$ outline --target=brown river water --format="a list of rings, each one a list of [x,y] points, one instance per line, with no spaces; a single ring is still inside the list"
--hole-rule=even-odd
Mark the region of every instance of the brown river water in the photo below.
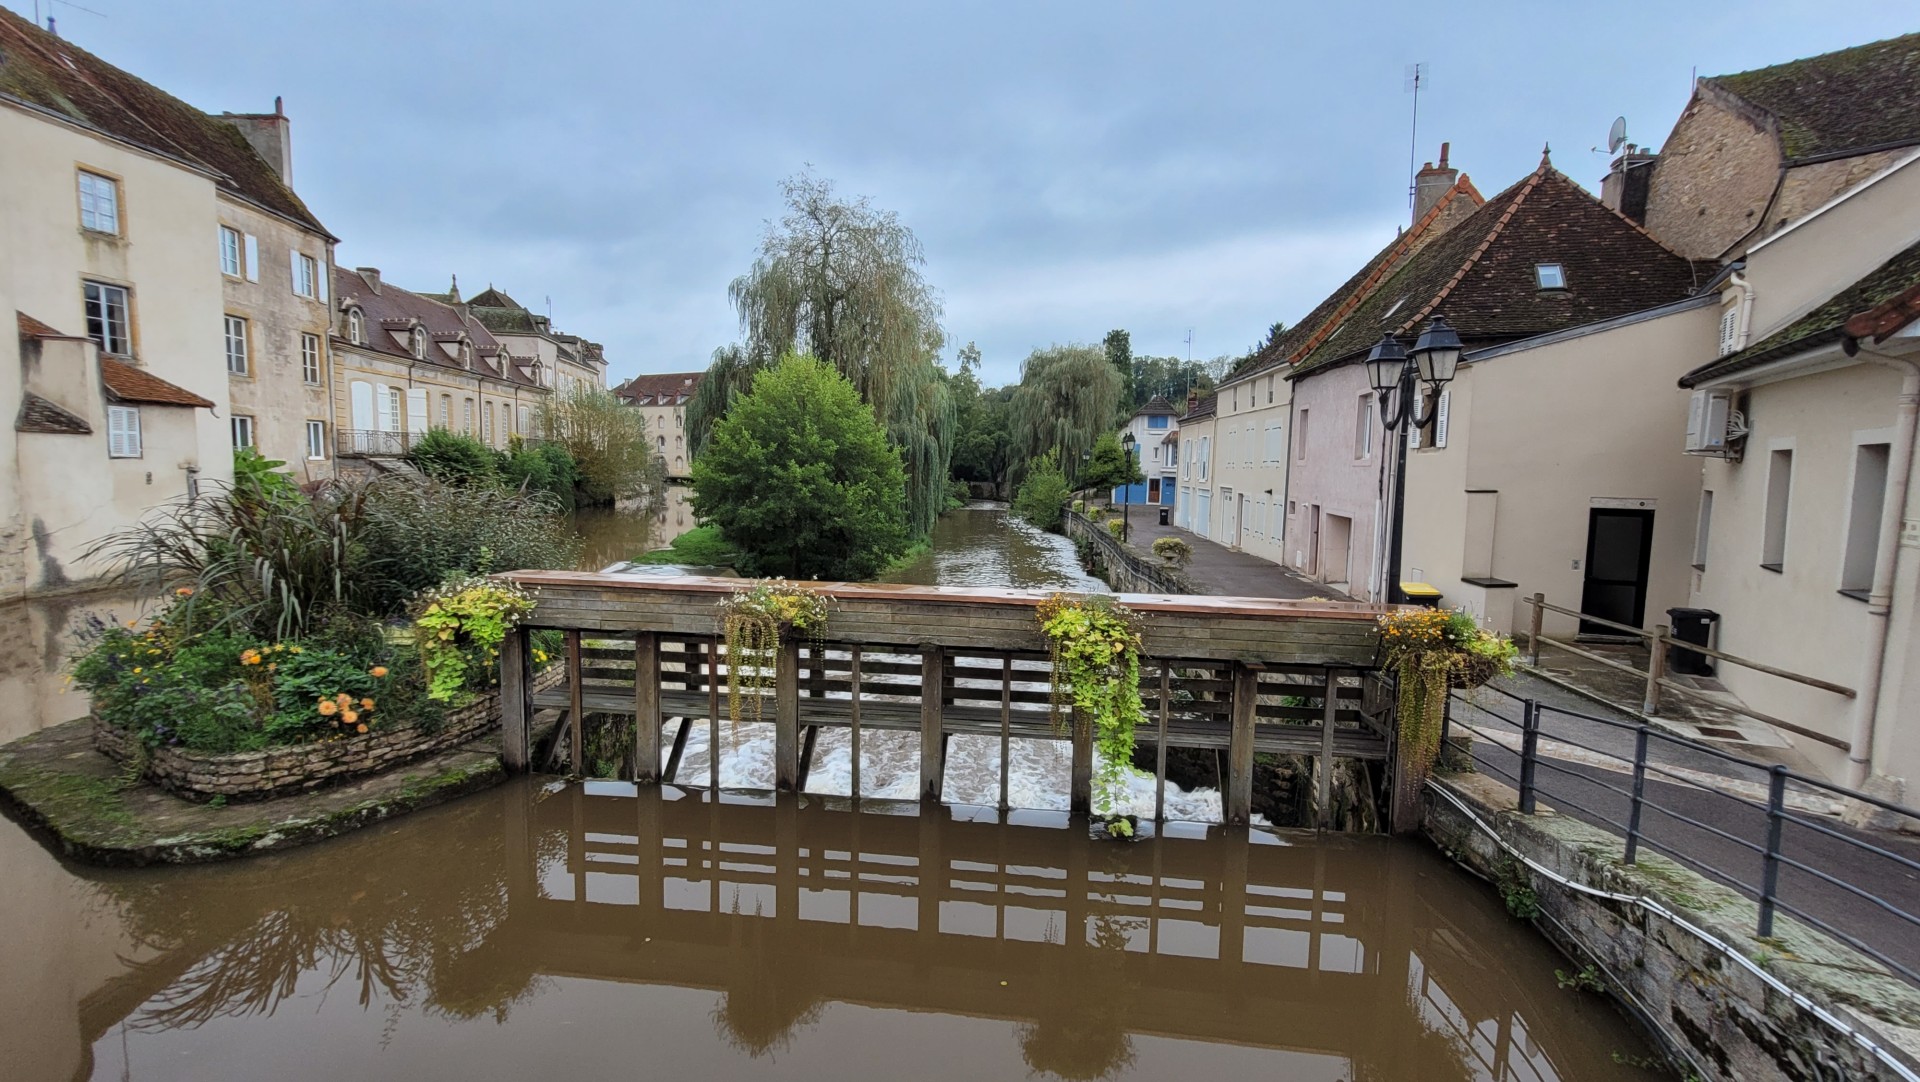
[[[1604,999],[1558,987],[1555,971],[1572,969],[1529,927],[1508,917],[1496,893],[1417,841],[1171,823],[1161,836],[1134,843],[1089,841],[1058,812],[933,808],[815,793],[781,800],[735,793],[714,804],[698,792],[530,779],[304,849],[216,866],[130,870],[86,868],[59,861],[16,821],[0,817],[0,1080],[79,1080],[672,1078],[679,1079],[1222,1079],[1566,1082],[1659,1077],[1623,1063],[1647,1055],[1647,1045]],[[907,581],[1088,589],[1065,540],[1007,524],[1002,510],[980,507],[944,519],[932,553],[897,577]],[[73,713],[73,697],[58,692],[58,627],[82,611],[130,606],[112,598],[16,611],[4,671],[14,731]],[[667,525],[605,522],[590,535],[613,562]]]

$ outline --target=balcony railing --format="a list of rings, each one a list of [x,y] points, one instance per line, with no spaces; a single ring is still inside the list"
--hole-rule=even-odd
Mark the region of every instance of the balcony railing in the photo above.
[[[343,429],[336,432],[336,452],[339,457],[400,457],[410,449],[412,439],[419,434],[400,431],[364,430]]]

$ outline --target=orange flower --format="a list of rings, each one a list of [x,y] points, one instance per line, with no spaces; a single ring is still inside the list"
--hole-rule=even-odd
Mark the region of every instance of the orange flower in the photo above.
[[[360,703],[362,709],[372,711],[375,706],[375,701],[372,697],[361,698]]]
[[[350,705],[352,701],[352,697],[346,693],[339,693],[334,696],[334,701],[344,708]]]
[[[181,587],[176,589],[175,594],[180,597],[186,597],[191,596],[194,592],[193,588],[189,587]]]
[[[331,716],[337,713],[339,709],[336,703],[331,700],[321,700],[318,705],[318,712],[324,716]]]
[[[364,724],[357,725],[357,732],[363,734],[368,732],[368,726]]]
[[[348,709],[343,712],[341,716],[344,723],[351,724],[358,722],[359,716],[358,712]]]
[[[376,678],[382,678],[387,676],[389,671],[387,667],[380,665],[376,665],[370,670],[370,674]]]

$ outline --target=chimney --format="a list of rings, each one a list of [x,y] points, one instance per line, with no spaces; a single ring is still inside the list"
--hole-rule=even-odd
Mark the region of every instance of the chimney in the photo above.
[[[274,114],[245,114],[223,113],[217,118],[237,128],[255,151],[285,184],[292,185],[290,123],[284,113],[283,98],[276,96]]]
[[[1190,413],[1197,405],[1199,397],[1196,390],[1190,387],[1187,394],[1187,409]]]
[[[356,267],[355,271],[364,279],[375,294],[379,295],[381,291],[380,269],[371,267]]]
[[[1414,201],[1412,220],[1416,225],[1456,183],[1459,171],[1449,166],[1450,143],[1441,143],[1438,164],[1427,162],[1414,178]]]
[[[1609,173],[1602,181],[1601,202],[1635,223],[1644,225],[1649,194],[1652,169],[1658,157],[1653,151],[1629,143],[1613,162]]]

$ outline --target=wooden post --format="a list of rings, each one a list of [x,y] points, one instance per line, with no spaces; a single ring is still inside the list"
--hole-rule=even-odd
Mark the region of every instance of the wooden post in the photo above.
[[[851,651],[850,664],[850,763],[851,767],[850,796],[857,804],[861,791],[861,678],[862,647],[854,646]],[[857,852],[853,857],[857,862]],[[857,898],[857,886],[854,891]]]
[[[1541,640],[1544,612],[1544,592],[1537,592],[1527,600],[1531,608],[1528,653],[1528,664],[1533,667],[1539,666]]]
[[[1232,685],[1230,712],[1229,776],[1224,801],[1225,821],[1230,825],[1245,825],[1250,821],[1251,811],[1255,724],[1258,688],[1258,669],[1243,663],[1235,663],[1232,668]]]
[[[660,655],[657,635],[650,631],[637,631],[635,635],[635,782],[642,784],[657,784],[661,775],[661,753],[662,719],[660,715]]]
[[[1010,725],[1013,663],[1011,653],[1003,657],[1000,729],[1000,746],[998,810],[1003,813],[1009,811],[1010,757]]]
[[[921,676],[921,773],[920,798],[924,801],[939,802],[942,796],[944,769],[943,697],[945,685],[945,653],[939,646],[926,645],[921,648],[922,665]]]
[[[1318,759],[1316,798],[1318,805],[1317,821],[1319,829],[1326,830],[1332,828],[1332,769],[1334,762],[1333,748],[1336,725],[1338,682],[1336,670],[1328,668],[1325,674],[1321,749]]]
[[[1159,708],[1157,726],[1155,812],[1155,824],[1165,823],[1165,795],[1167,771],[1167,733],[1171,702],[1170,675],[1170,662],[1162,661],[1160,668],[1159,695]]]
[[[530,682],[527,677],[528,662],[530,651],[529,634],[524,628],[516,627],[509,630],[501,646],[500,708],[502,727],[502,763],[509,774],[526,773],[529,767]]]
[[[708,693],[709,733],[710,789],[713,798],[717,803],[721,776],[719,723],[720,701],[718,663],[720,639],[716,636],[710,638],[705,645],[704,657],[706,689]]]
[[[1071,746],[1070,817],[1086,817],[1092,815],[1092,792],[1093,754],[1092,719],[1075,706],[1071,714]]]
[[[576,628],[566,631],[566,673],[569,689],[570,758],[569,773],[576,777],[584,777],[584,697],[581,632]]]
[[[800,785],[799,768],[799,648],[796,642],[788,641],[781,644],[777,653],[774,690],[775,724],[775,784],[778,791],[796,791]]]
[[[1650,653],[1642,713],[1652,717],[1659,714],[1661,690],[1660,682],[1666,675],[1666,646],[1670,630],[1667,624],[1656,625],[1650,644]]]

